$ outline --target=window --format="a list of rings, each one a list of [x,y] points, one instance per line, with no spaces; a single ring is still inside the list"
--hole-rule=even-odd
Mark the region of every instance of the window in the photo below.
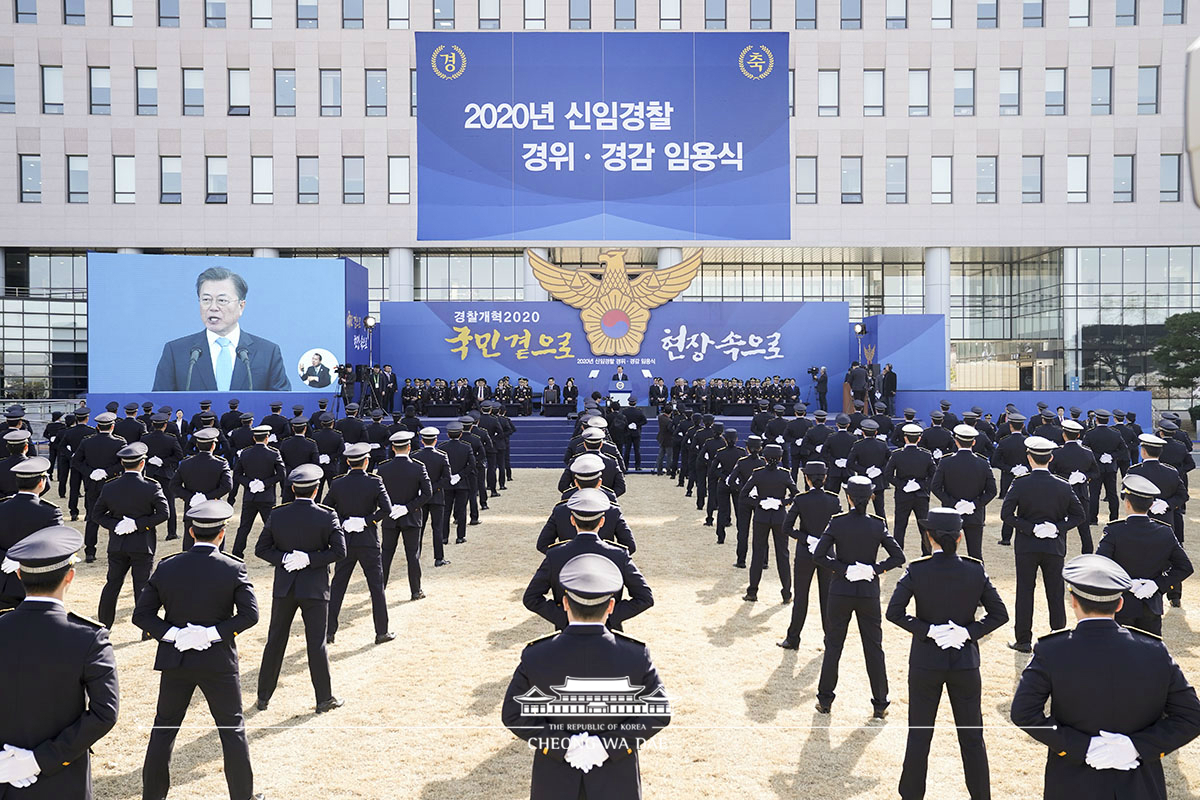
[[[618,30],[626,29],[631,30],[636,28],[636,0],[615,0],[614,17],[614,28]]]
[[[296,82],[295,69],[277,69],[274,71],[275,77],[274,99],[275,105],[275,117],[291,117],[296,115]]]
[[[976,156],[976,175],[977,179],[976,202],[980,204],[992,204],[997,202],[997,156]]]
[[[1138,74],[1138,115],[1151,115],[1159,113],[1159,66],[1139,67]]]
[[[314,204],[318,202],[319,190],[318,157],[302,156],[297,158],[298,170],[298,178],[297,182],[298,194],[298,204]]]
[[[772,25],[771,15],[772,16],[771,0],[750,0],[750,29],[770,29]]]
[[[1163,25],[1181,25],[1185,24],[1185,18],[1186,0],[1164,0],[1163,5]]]
[[[63,0],[63,21],[65,25],[85,25],[85,0]]]
[[[1066,68],[1052,68],[1045,71],[1045,115],[1050,116],[1066,115]]]
[[[252,198],[252,204],[273,204],[273,158],[269,156],[255,156],[251,158]]]
[[[952,0],[933,0],[932,6],[931,27],[935,29],[947,29],[952,28]]]
[[[907,28],[907,0],[886,0],[885,13],[885,27],[889,29],[902,29]]]
[[[88,203],[88,157],[84,155],[67,155],[67,197],[68,203]]]
[[[228,173],[227,158],[208,156],[206,160],[206,174],[207,178],[205,203],[210,204],[225,204],[228,200]]]
[[[909,116],[929,116],[929,70],[909,70]]]
[[[1111,115],[1112,67],[1092,67],[1092,97],[1091,102],[1093,115]]]
[[[114,204],[133,204],[136,199],[135,160],[133,156],[123,155],[125,156],[113,156],[113,170]]]
[[[975,112],[975,92],[974,88],[975,76],[974,70],[954,70],[954,116],[973,116]]]
[[[224,0],[205,0],[205,27],[212,28],[222,28],[226,27],[226,5]]]
[[[454,0],[434,0],[433,19],[433,27],[436,29],[453,29],[455,13],[454,4]]]
[[[417,114],[417,77],[415,69],[410,69],[410,116],[415,117]]]
[[[111,75],[108,67],[89,67],[89,113],[93,115],[111,115]]]
[[[14,69],[14,65],[0,65],[0,113],[15,113],[15,90]]]
[[[840,0],[840,9],[841,18],[840,27],[843,29],[861,29],[862,25],[862,0]]]
[[[387,116],[387,70],[370,69],[365,72],[366,96],[366,116]]]
[[[115,27],[131,27],[133,24],[133,0],[111,0],[111,24]]]
[[[1068,25],[1071,27],[1086,27],[1090,25],[1090,0],[1069,0],[1068,5]]]
[[[63,71],[61,66],[41,66],[42,92],[42,114],[62,115],[64,110],[63,89]]]
[[[1116,24],[1118,27],[1137,26],[1137,0],[1116,0]]]
[[[862,190],[861,157],[841,157],[841,203],[846,204],[859,204],[863,203]]]
[[[1001,116],[1019,115],[1021,107],[1021,69],[1001,69],[999,74],[1000,111]]]
[[[228,74],[228,116],[248,116],[250,112],[250,71],[246,69],[229,69]]]
[[[982,29],[993,29],[998,27],[998,0],[977,0],[977,28]]]
[[[408,29],[410,26],[410,19],[409,0],[388,0],[388,29]]]
[[[363,0],[342,0],[342,25],[343,29],[362,29],[364,25]]]
[[[1180,202],[1181,168],[1182,158],[1180,154],[1162,154],[1160,158],[1160,202]]]
[[[907,202],[907,157],[887,157],[886,162],[886,202],[902,204]]]
[[[272,0],[251,0],[251,29],[267,29],[272,28]]]
[[[1088,156],[1084,155],[1067,156],[1067,203],[1088,203]]]
[[[1044,26],[1044,0],[1024,0],[1023,5],[1023,27],[1039,28]]]
[[[318,27],[318,7],[317,0],[297,0],[296,9],[297,20],[295,25],[299,29],[309,29]]]
[[[884,70],[864,70],[864,99],[863,116],[883,116],[885,112],[884,99],[885,95],[884,88]]]
[[[726,0],[704,0],[705,16],[705,29],[726,29]]]
[[[41,161],[40,155],[19,155],[21,181],[20,186],[20,202],[27,203],[40,203],[42,186]]]
[[[348,204],[363,204],[365,197],[365,159],[361,157],[343,157],[343,203]]]
[[[182,183],[181,156],[161,156],[160,161],[160,204],[181,204]]]
[[[180,14],[179,13],[179,4],[180,0],[158,0],[158,27],[164,27],[175,28],[179,27]]]
[[[204,77],[203,70],[199,68],[186,68],[182,70],[183,76],[183,116],[203,116],[204,100]]]
[[[796,5],[795,12],[796,17],[795,26],[796,29],[816,29],[817,25],[817,21],[816,0],[795,0]]]
[[[546,26],[546,8],[545,4],[546,0],[524,0],[524,28],[527,30],[544,30]]]
[[[389,199],[389,204],[408,204],[410,200],[410,187],[409,156],[391,156],[388,160],[389,169],[388,173]]]
[[[320,116],[341,116],[341,70],[320,70]]]
[[[590,29],[590,22],[591,0],[569,0],[569,27],[572,29]]]
[[[796,157],[796,204],[815,204],[817,200],[817,158],[810,156]]]
[[[818,70],[818,116],[839,116],[839,72],[835,70]]]
[[[1022,156],[1022,203],[1041,203],[1043,199],[1043,156]]]
[[[946,204],[952,202],[952,156],[934,156],[931,161],[931,202],[935,204]]]
[[[37,22],[37,9],[36,4],[37,0],[14,0],[14,10],[16,23],[21,24],[33,24]]]
[[[157,115],[157,70],[153,68],[136,68],[137,110],[137,115]]]
[[[677,30],[681,28],[681,4],[680,0],[659,0],[660,30]]]
[[[1115,155],[1114,163],[1113,203],[1127,203],[1134,202],[1134,183],[1135,155]]]

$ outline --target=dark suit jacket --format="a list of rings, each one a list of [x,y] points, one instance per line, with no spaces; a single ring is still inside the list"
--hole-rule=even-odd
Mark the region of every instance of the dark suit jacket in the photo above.
[[[272,596],[277,598],[291,596],[300,599],[329,600],[330,592],[329,569],[332,564],[346,556],[346,543],[337,514],[332,508],[306,500],[298,499],[292,502],[275,508],[259,537],[255,549],[256,556],[276,566]],[[291,551],[305,551],[310,559],[309,566],[290,572],[283,567],[283,557]]]
[[[157,368],[152,391],[215,391],[217,387],[206,332],[195,333],[165,343]],[[252,335],[242,329],[237,351],[245,350],[249,358],[249,374],[243,360],[235,355],[230,391],[289,391],[291,386],[278,345],[270,341]],[[200,355],[193,368],[189,387],[187,372],[192,348],[200,348]]]
[[[543,404],[559,404],[561,401],[561,396],[560,387],[556,385],[554,386],[548,386],[543,389],[542,396],[542,400]]]
[[[305,371],[302,378],[306,386],[315,387],[319,388],[329,386],[331,382],[331,377],[329,368],[323,364],[314,367],[310,365]],[[314,384],[307,381],[308,377],[316,377],[317,381]]]

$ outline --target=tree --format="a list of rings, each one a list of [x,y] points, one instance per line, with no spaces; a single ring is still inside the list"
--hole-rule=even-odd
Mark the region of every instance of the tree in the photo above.
[[[1142,376],[1141,384],[1145,385],[1147,376],[1156,370],[1157,365],[1153,362],[1151,348],[1160,338],[1161,326],[1102,324],[1084,326],[1081,332],[1081,346],[1084,363],[1088,365],[1094,364],[1097,368],[1100,387],[1104,386],[1105,377],[1120,390],[1135,388],[1135,378]]]
[[[1200,312],[1187,312],[1170,316],[1165,321],[1165,332],[1154,349],[1153,356],[1159,371],[1163,377],[1162,385],[1170,388],[1194,390],[1200,380]]]

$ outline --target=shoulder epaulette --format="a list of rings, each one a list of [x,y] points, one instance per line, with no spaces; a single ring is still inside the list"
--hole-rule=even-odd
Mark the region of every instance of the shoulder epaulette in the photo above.
[[[76,621],[84,623],[92,627],[99,628],[106,628],[103,624],[93,619],[76,613],[72,611],[68,611],[68,617]]]
[[[567,543],[572,540],[563,540],[561,541],[557,541],[551,544],[548,549],[563,545]]]
[[[221,554],[226,557],[239,563],[244,563],[244,559],[233,554],[229,553],[222,552]]]
[[[544,635],[528,641],[525,643],[524,647],[528,647],[537,643],[553,638],[558,635],[559,631],[555,631],[555,632]]]
[[[1,616],[10,612],[14,610],[14,608],[10,607],[6,607],[8,608],[0,608],[0,616]]]
[[[766,468],[766,464],[761,466],[757,467],[751,472],[756,472],[762,470]]]
[[[867,513],[869,514],[865,515],[871,518],[877,519],[886,523],[886,519],[883,517],[871,513]]]
[[[159,481],[155,478],[143,475],[143,479],[148,482],[153,483],[156,485],[161,485]]]
[[[159,564],[183,554],[191,551],[182,551],[170,554],[159,559]]]
[[[609,544],[621,548],[628,551],[629,547],[616,540],[602,540]]]
[[[840,503],[840,498],[838,494],[832,492],[822,487],[821,491],[822,491],[826,494],[838,499]]]
[[[337,513],[335,509],[327,505],[320,503],[314,503],[315,506],[335,514]]]
[[[1134,633],[1149,637],[1160,642],[1163,641],[1161,636],[1155,634],[1135,627],[1126,625],[1127,626],[1121,626]]]
[[[615,636],[644,646],[645,642],[620,631],[612,630],[611,633]]]
[[[844,511],[839,513],[832,516],[831,519],[835,519],[843,516],[847,516],[851,513],[848,511]]]
[[[910,565],[926,561],[932,558],[932,555],[928,555],[913,559],[907,562]]]
[[[1038,640],[1041,641],[1057,636],[1067,633],[1071,633],[1071,629],[1067,628],[1063,628],[1046,634],[1039,637],[1038,636]]]
[[[49,501],[48,501],[41,497],[38,498],[40,503],[44,505],[49,507],[56,508],[55,504]],[[8,498],[3,498],[6,499]]]
[[[967,555],[960,555],[960,559],[966,561],[977,563],[983,565],[984,562],[980,559]]]
[[[1156,519],[1152,517],[1147,516],[1147,518],[1156,523],[1165,526],[1173,531],[1173,525],[1162,520]]]
[[[563,505],[568,501],[564,499],[559,501],[555,504],[555,507]]]

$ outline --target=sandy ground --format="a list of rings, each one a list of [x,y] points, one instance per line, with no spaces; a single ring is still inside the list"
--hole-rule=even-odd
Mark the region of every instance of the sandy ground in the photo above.
[[[532,544],[556,496],[551,471],[518,469],[516,479],[462,544],[447,547],[453,565],[434,570],[427,538],[425,601],[408,602],[402,560],[389,602],[396,642],[374,646],[369,601],[361,574],[353,580],[331,656],[334,690],[347,704],[331,714],[315,716],[299,617],[295,622],[280,684],[268,711],[254,711],[255,686],[269,618],[271,566],[249,558],[263,620],[238,638],[256,789],[273,798],[509,798],[527,795],[531,756],[526,747],[499,724],[500,703],[524,642],[549,632],[549,625],[523,608],[519,599],[540,558]],[[906,735],[908,634],[884,621],[884,640],[893,702],[886,722],[873,722],[860,644],[853,627],[843,654],[838,700],[830,717],[813,711],[822,644],[815,595],[799,652],[776,648],[788,624],[789,607],[779,604],[777,577],[767,571],[757,605],[741,601],[747,572],[733,568],[733,544],[718,545],[691,500],[664,477],[631,475],[623,506],[640,545],[635,559],[653,587],[657,605],[626,625],[628,634],[647,641],[674,705],[673,723],[642,755],[645,796],[665,798],[895,798]],[[130,620],[133,590],[126,584],[112,637],[120,670],[121,712],[117,728],[95,746],[93,770],[97,798],[140,798],[142,762],[157,699],[153,643],[142,643]],[[1012,627],[1005,627],[982,642],[985,723],[995,797],[1040,797],[1045,750],[1007,720],[1010,697],[1027,657],[1005,648]],[[218,737],[198,693],[174,750],[172,799],[226,797]],[[948,701],[942,701],[929,772],[930,798],[966,798]],[[1164,623],[1165,639],[1191,681],[1200,684],[1200,600],[1194,587],[1185,592],[1185,609],[1170,609]],[[1015,589],[1012,550],[997,546],[999,503],[992,503],[984,542],[990,574],[1011,612]],[[1200,798],[1200,743],[1164,759],[1171,798]],[[94,565],[81,565],[67,602],[78,612],[93,616],[104,577],[104,556]],[[1039,586],[1034,635],[1049,631]],[[884,603],[901,573],[884,576]],[[160,554],[175,552],[173,542],[160,545]],[[909,557],[920,555],[910,533]]]

